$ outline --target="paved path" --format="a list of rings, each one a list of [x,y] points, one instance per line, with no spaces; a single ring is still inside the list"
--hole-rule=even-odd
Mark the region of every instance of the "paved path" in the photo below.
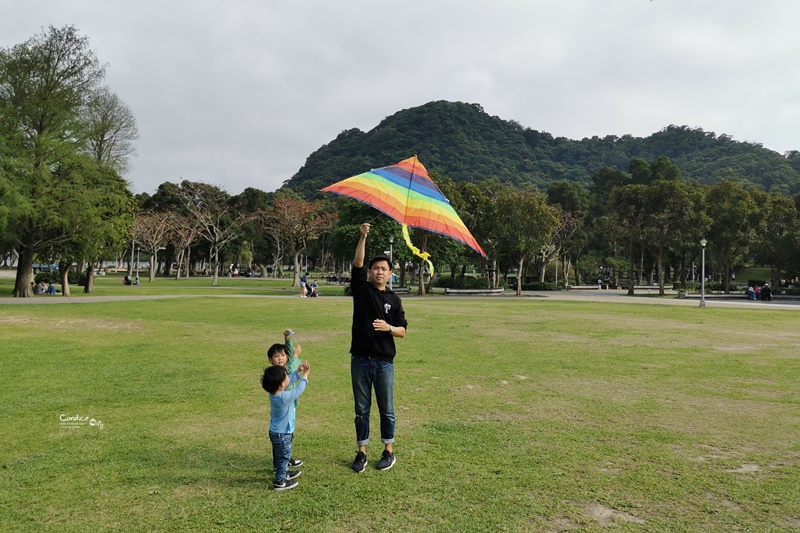
[[[579,301],[659,305],[674,305],[690,307],[699,307],[700,298],[697,294],[680,300],[674,292],[664,297],[650,295],[630,296],[623,290],[591,290],[584,291],[573,290],[569,291],[524,291],[521,297],[517,298],[513,291],[507,291],[502,295],[468,296],[445,296],[439,293],[430,297],[437,299],[445,298],[450,299],[528,299],[533,298],[546,300]],[[297,295],[222,295],[142,295],[120,296],[83,296],[66,298],[59,296],[40,296],[29,298],[0,298],[0,305],[41,305],[90,303],[203,297],[222,298],[280,298],[284,299],[297,298]],[[800,298],[777,297],[771,302],[754,301],[741,297],[718,295],[706,295],[706,307],[746,308],[753,309],[791,309],[800,310]],[[323,299],[334,298],[350,298],[343,296],[322,296]],[[403,299],[418,299],[413,295],[404,295]]]
[[[685,299],[677,299],[677,292],[668,290],[665,297],[654,296],[656,290],[649,294],[640,289],[638,296],[629,297],[626,290],[605,290],[536,291],[523,291],[522,298],[538,298],[554,300],[566,300],[659,305],[678,305],[690,307],[699,307],[700,295],[691,294]],[[46,296],[21,299],[17,298],[0,298],[0,305],[30,305],[84,303],[204,297],[204,295],[132,295],[130,296],[85,296],[65,298],[58,296]],[[800,297],[786,297],[776,296],[772,302],[765,302],[748,300],[742,295],[739,299],[734,295],[729,296],[712,294],[706,296],[706,307],[723,307],[763,309],[800,309]],[[256,295],[206,295],[209,297],[232,298],[298,298],[294,295],[278,295],[272,296]],[[445,296],[452,299],[516,298],[514,291],[506,291],[503,295],[467,296]],[[0,277],[15,277],[15,271],[8,269],[0,269]],[[342,296],[323,296],[323,298],[350,298]],[[410,294],[401,296],[405,298],[418,298]],[[439,299],[443,294],[439,293],[434,296]]]

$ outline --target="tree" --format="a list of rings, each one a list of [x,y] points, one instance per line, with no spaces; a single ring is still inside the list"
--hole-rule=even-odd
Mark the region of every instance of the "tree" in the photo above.
[[[120,189],[120,179],[115,169],[82,157],[88,150],[87,104],[104,75],[104,68],[99,63],[86,38],[80,36],[74,27],[55,28],[51,26],[47,31],[11,48],[0,50],[0,162],[4,177],[0,186],[0,195],[7,222],[4,241],[12,242],[19,256],[14,295],[18,297],[32,296],[32,265],[35,255],[58,253],[64,258],[96,252],[114,241],[126,225],[128,195]],[[86,220],[92,220],[95,226],[82,226]],[[75,249],[71,252],[63,247],[71,243]],[[84,227],[83,233],[76,232],[75,227]]]
[[[659,295],[664,296],[665,273],[663,266],[663,259],[666,252],[677,248],[683,231],[689,228],[694,221],[693,214],[693,207],[686,187],[679,181],[670,181],[658,179],[643,189],[643,199],[645,206],[645,216],[642,227],[642,243],[655,258],[658,275]]]
[[[503,213],[500,237],[502,249],[506,251],[509,257],[517,265],[517,283],[516,294],[521,296],[522,280],[524,273],[525,261],[533,255],[539,253],[544,245],[550,240],[550,236],[558,227],[556,209],[547,205],[544,195],[529,188],[518,190],[510,187],[506,187],[500,191],[497,201],[498,212]]]
[[[169,218],[164,214],[160,214],[152,212],[145,212],[137,216],[133,222],[132,231],[134,238],[139,245],[141,249],[150,255],[148,272],[149,278],[149,282],[153,282],[155,278],[158,251],[163,250],[169,241],[171,228]]]
[[[613,230],[619,240],[627,245],[629,262],[628,294],[633,296],[635,283],[634,277],[635,267],[635,251],[641,246],[644,239],[644,227],[647,217],[646,185],[635,184],[615,188],[610,196],[609,205],[611,212],[609,228]]]
[[[590,200],[588,192],[581,184],[564,181],[556,181],[547,189],[548,203],[552,206],[559,208],[562,212],[559,216],[561,228],[558,233],[559,237],[559,249],[564,258],[561,264],[564,273],[562,277],[564,283],[568,283],[569,264],[573,263],[577,266],[580,261],[583,250],[588,240],[585,224],[589,211]],[[575,271],[576,283],[581,284],[579,271],[576,267]]]
[[[274,233],[287,242],[293,255],[294,271],[293,287],[299,285],[300,269],[300,255],[306,247],[310,239],[315,239],[321,234],[330,230],[335,222],[337,215],[333,213],[322,213],[320,202],[310,202],[300,199],[286,197],[276,199],[273,206],[267,210],[267,217],[268,223]]]
[[[730,292],[729,282],[736,262],[741,259],[755,241],[760,217],[758,207],[750,194],[740,186],[727,180],[723,180],[710,188],[707,195],[707,208],[711,222],[707,239],[713,259],[722,266],[723,276],[722,282],[726,294]]]
[[[250,214],[237,213],[227,192],[214,185],[198,182],[182,181],[179,194],[187,211],[196,220],[198,227],[202,228],[200,234],[209,242],[212,267],[212,285],[217,287],[220,268],[220,251],[229,243],[240,236],[242,227],[254,215]]]
[[[273,193],[269,193],[253,188],[246,188],[243,192],[232,199],[236,209],[240,212],[250,213],[254,215],[250,221],[243,226],[243,235],[251,249],[254,263],[259,270],[261,277],[267,277],[269,269],[267,265],[277,262],[273,254],[275,250],[272,245],[272,240],[266,220],[262,215],[272,203]]]
[[[112,168],[122,175],[127,170],[129,157],[135,153],[134,141],[138,138],[138,131],[135,117],[129,108],[107,87],[102,87],[92,93],[83,112],[83,119],[86,124],[86,139],[89,151],[92,155],[103,167]]]
[[[458,184],[459,195],[464,206],[461,211],[463,222],[472,230],[473,235],[480,244],[489,259],[489,286],[496,289],[499,285],[499,261],[501,240],[499,233],[504,222],[504,215],[498,206],[499,193],[506,188],[495,180],[487,180],[478,185],[466,182],[462,182]],[[480,266],[486,265],[485,261],[479,261]]]
[[[190,247],[200,233],[201,228],[194,217],[172,211],[166,214],[166,223],[169,229],[168,234],[168,239],[174,246],[177,253],[177,258],[176,279],[180,279],[182,265],[184,268],[187,279],[190,274]]]
[[[758,191],[749,191],[763,216],[762,225],[754,243],[754,249],[771,267],[771,280],[773,284],[781,278],[789,263],[794,252],[798,227],[798,211],[793,199],[773,193],[765,193]]]

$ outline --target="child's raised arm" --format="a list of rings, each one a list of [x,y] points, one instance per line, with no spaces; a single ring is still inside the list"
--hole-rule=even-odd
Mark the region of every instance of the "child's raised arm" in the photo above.
[[[310,365],[309,361],[303,361],[300,365],[298,369],[298,373],[299,373],[301,377],[307,379],[310,371]]]

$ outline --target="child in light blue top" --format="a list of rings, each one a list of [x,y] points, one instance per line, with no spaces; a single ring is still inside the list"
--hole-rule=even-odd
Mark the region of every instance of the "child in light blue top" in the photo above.
[[[295,487],[297,482],[293,480],[303,472],[288,470],[292,447],[292,438],[295,428],[295,400],[306,390],[310,368],[309,362],[303,362],[295,373],[288,375],[285,368],[278,365],[267,367],[262,378],[262,386],[270,395],[270,413],[271,411],[269,434],[272,445],[275,470],[275,479],[274,486],[276,490],[284,490]],[[286,390],[292,383],[298,383],[292,390]]]

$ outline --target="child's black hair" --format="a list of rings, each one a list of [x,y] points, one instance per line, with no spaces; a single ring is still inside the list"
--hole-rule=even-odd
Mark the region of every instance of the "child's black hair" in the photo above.
[[[271,394],[275,394],[285,380],[288,375],[285,368],[281,366],[276,365],[265,368],[262,378],[262,386],[264,390]]]
[[[273,344],[268,350],[268,358],[271,360],[274,355],[278,352],[281,351],[286,352],[288,357],[288,351],[285,344],[281,344],[277,343],[279,344]]]

